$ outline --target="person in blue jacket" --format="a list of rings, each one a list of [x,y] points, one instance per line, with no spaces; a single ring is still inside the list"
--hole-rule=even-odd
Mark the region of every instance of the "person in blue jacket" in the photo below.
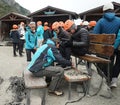
[[[32,72],[34,76],[39,77],[47,76],[48,77],[53,77],[51,83],[50,81],[49,89],[49,93],[59,96],[63,94],[63,92],[59,90],[58,90],[60,83],[63,78],[64,73],[64,69],[63,68],[59,66],[60,67],[56,66],[52,66],[52,64],[54,61],[59,63],[61,65],[65,67],[66,66],[72,66],[72,65],[71,61],[64,59],[59,52],[57,48],[57,41],[54,41],[50,39],[47,39],[46,44],[44,44],[40,47],[39,47],[34,55],[33,54],[32,60],[28,66],[27,69],[31,72]],[[56,42],[56,46],[55,45]]]
[[[31,53],[33,53],[34,54],[37,48],[37,41],[36,30],[36,26],[35,22],[30,22],[29,26],[30,28],[31,29],[28,28],[25,34],[25,43],[26,41],[25,46],[27,58],[28,63],[30,60],[31,62]]]
[[[120,29],[117,35],[117,37],[114,44],[115,53],[116,57],[116,61],[114,67],[113,65],[113,69],[112,78],[111,87],[117,87],[118,75],[119,77],[120,69]]]
[[[93,33],[98,34],[104,34],[102,33],[107,34],[116,34],[116,36],[120,28],[120,18],[116,16],[115,15],[114,11],[114,7],[112,3],[107,3],[109,4],[105,4],[103,7],[103,13],[104,11],[103,17],[99,20],[98,21],[95,27],[94,28]],[[110,72],[111,86],[112,87],[117,87],[116,83],[117,79],[117,78],[112,77],[112,72],[116,72],[118,70],[114,70],[113,67],[114,57],[114,53],[113,56],[111,58],[111,62],[110,66],[111,64],[110,70],[111,74]],[[103,71],[106,76],[107,74],[107,68],[106,66],[102,64],[102,65],[100,64],[99,66]],[[120,58],[120,56],[117,55],[116,57],[118,58],[119,56]]]
[[[42,25],[42,22],[41,21],[37,21],[37,31],[36,29],[37,33],[38,46],[39,47],[42,45],[44,38],[43,39],[44,29]]]

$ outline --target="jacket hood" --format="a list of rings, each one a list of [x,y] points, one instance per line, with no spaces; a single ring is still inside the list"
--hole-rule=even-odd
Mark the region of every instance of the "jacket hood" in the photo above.
[[[112,21],[115,17],[115,13],[105,13],[104,16],[104,18],[108,20],[108,21]]]

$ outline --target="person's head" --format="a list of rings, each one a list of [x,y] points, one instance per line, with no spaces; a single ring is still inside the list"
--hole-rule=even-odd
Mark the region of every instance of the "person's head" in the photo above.
[[[12,28],[14,29],[18,29],[18,25],[14,24],[13,24]]]
[[[59,21],[59,26],[63,28],[64,28],[64,22],[63,21]]]
[[[36,23],[34,22],[30,22],[29,26],[31,30],[31,31],[35,32],[36,28]]]
[[[23,26],[26,24],[24,22],[20,22],[20,25]]]
[[[95,27],[96,23],[96,21],[90,21],[88,25],[88,28]]]
[[[76,29],[77,31],[77,27],[74,22],[75,21],[69,20],[67,20],[66,22],[65,20],[64,29],[72,34],[75,33]]]
[[[44,22],[44,26],[48,26],[48,22]]]
[[[114,5],[112,3],[108,3],[104,5],[103,8],[103,12],[113,12],[114,10]]]
[[[53,23],[52,26],[52,30],[55,31],[58,35],[59,31],[59,27],[60,27],[59,21],[58,23],[57,21]]]
[[[42,25],[42,21],[37,21],[37,26],[38,26]]]

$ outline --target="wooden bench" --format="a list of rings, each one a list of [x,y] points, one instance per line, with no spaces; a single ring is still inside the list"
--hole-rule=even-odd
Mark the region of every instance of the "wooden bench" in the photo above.
[[[38,77],[33,76],[31,72],[28,70],[24,70],[23,77],[24,75],[25,86],[27,90],[27,100],[26,105],[45,105],[45,101],[46,91],[47,84],[44,78]],[[34,99],[34,96],[31,100],[30,97],[30,93],[32,89],[44,89],[43,92],[42,100],[41,101],[41,97],[35,97]]]
[[[81,60],[85,61],[86,63],[87,61],[86,65],[89,75],[92,75],[91,66],[93,63],[97,69],[101,74],[101,75],[107,79],[108,85],[110,85],[110,62],[111,62],[110,58],[113,54],[114,50],[114,46],[113,46],[115,39],[116,35],[114,34],[90,34],[90,43],[89,50],[89,54],[87,54],[83,56],[76,57],[76,59],[78,58]],[[106,64],[108,68],[107,71],[107,78],[102,71],[97,65],[99,63]],[[76,60],[76,65],[78,65],[78,61]]]
[[[79,70],[71,69],[72,70],[65,71],[64,74],[65,79],[68,83],[68,100],[71,100],[71,84],[74,83],[82,83],[83,91],[86,96],[88,90],[87,89],[87,81],[92,78],[90,76],[83,73]]]

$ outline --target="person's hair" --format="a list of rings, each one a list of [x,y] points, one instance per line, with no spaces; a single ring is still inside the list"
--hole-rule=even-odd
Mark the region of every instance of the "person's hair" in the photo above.
[[[35,25],[37,23],[33,22],[30,22],[29,25]]]

